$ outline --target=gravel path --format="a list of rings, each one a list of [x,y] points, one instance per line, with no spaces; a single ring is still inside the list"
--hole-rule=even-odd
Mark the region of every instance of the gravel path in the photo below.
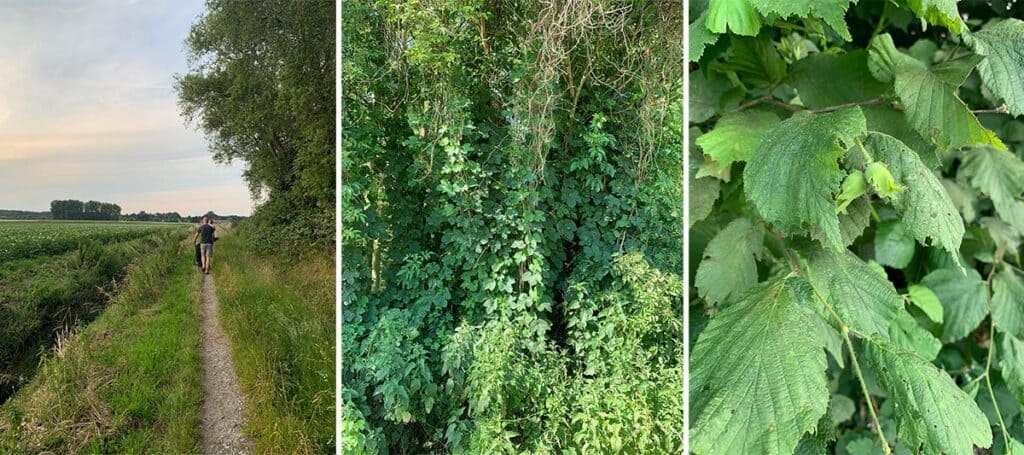
[[[202,426],[202,454],[230,454],[251,453],[252,444],[242,431],[245,404],[237,384],[237,378],[231,358],[228,339],[222,329],[217,315],[219,305],[212,276],[204,274],[202,294],[202,312],[201,321],[203,337],[204,396]]]

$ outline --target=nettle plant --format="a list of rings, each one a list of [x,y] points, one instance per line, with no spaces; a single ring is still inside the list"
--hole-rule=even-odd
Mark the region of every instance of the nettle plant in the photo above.
[[[696,333],[690,362],[691,446],[696,454],[777,453],[1024,453],[1021,403],[1024,399],[1024,281],[1020,253],[1024,224],[1024,121],[1024,23],[1017,5],[941,0],[845,1],[712,0],[707,6],[693,5],[690,26],[691,218],[692,333]]]

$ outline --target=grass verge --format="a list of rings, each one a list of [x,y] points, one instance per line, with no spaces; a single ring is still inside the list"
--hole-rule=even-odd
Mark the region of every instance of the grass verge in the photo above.
[[[200,276],[194,268],[191,247],[180,242],[180,236],[165,238],[161,244],[129,267],[125,282],[107,309],[94,321],[77,332],[59,339],[52,353],[44,358],[36,376],[0,409],[0,453],[38,453],[48,451],[60,453],[194,453],[199,449],[202,393],[199,315]]]
[[[246,432],[251,436],[259,453],[334,453],[336,445],[334,438],[334,292],[335,274],[333,257],[322,255],[293,260],[254,253],[243,232],[225,237],[216,244],[213,266],[221,309],[221,322],[231,341],[234,362],[242,390],[247,400]]]

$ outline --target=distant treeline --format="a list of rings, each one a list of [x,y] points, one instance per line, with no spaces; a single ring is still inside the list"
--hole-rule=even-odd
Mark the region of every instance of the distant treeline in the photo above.
[[[220,215],[210,211],[202,215],[184,216],[176,212],[169,212],[165,213],[140,211],[136,213],[121,214],[121,208],[116,204],[93,201],[84,202],[76,200],[53,200],[51,204],[51,211],[45,212],[0,209],[0,220],[93,220],[163,222],[177,222],[198,223],[204,216],[219,222],[237,222],[246,218],[238,215]]]
[[[121,211],[121,207],[116,204],[96,201],[91,201],[83,202],[79,200],[68,199],[70,200],[55,200],[50,203],[50,212],[53,219],[64,220],[116,220],[120,219]]]

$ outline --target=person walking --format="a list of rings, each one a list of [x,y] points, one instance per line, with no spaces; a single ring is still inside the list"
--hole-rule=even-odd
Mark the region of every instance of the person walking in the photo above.
[[[197,230],[193,241],[199,240],[201,259],[201,266],[204,274],[209,274],[212,263],[212,259],[213,245],[215,241],[215,229],[212,222],[208,217],[204,217],[201,224]]]

